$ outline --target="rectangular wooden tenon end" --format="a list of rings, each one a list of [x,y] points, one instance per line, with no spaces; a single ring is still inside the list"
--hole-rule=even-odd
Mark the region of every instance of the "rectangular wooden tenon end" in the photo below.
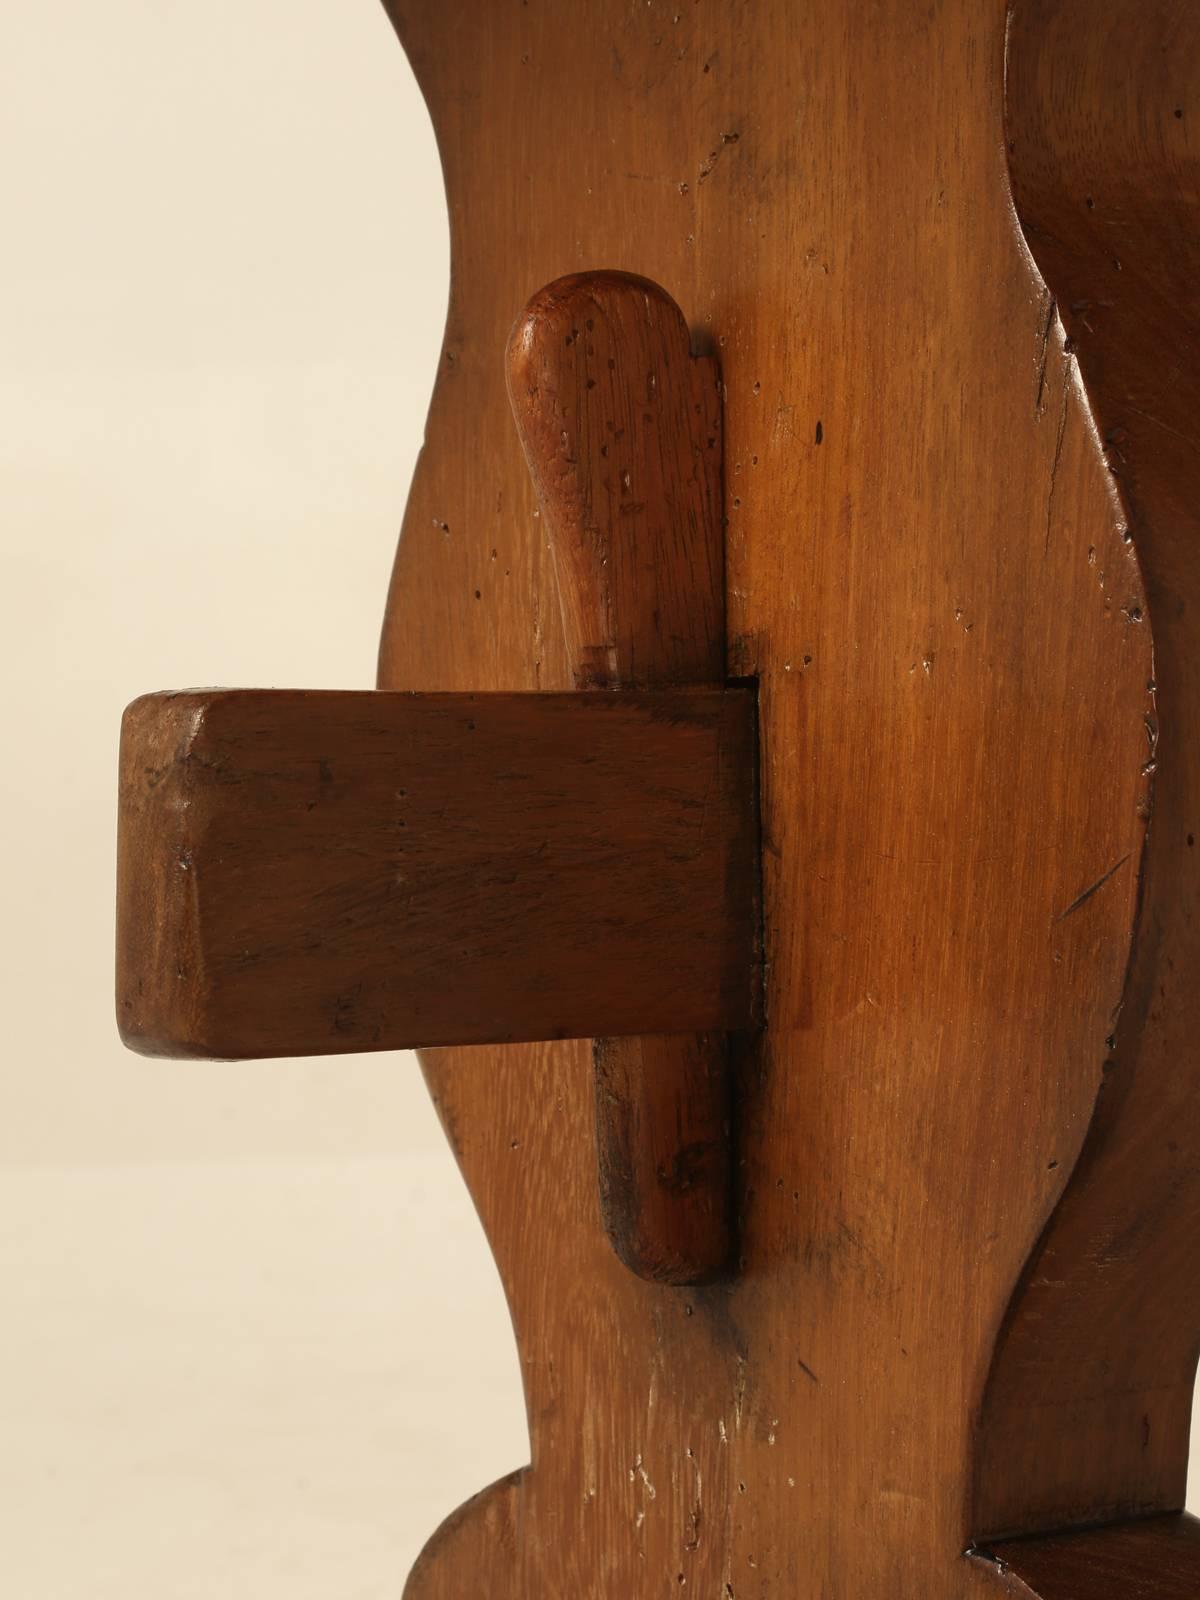
[[[146,696],[128,707],[122,728],[118,865],[117,1017],[125,1043],[145,1054],[237,1058],[556,1038],[746,1028],[757,1020],[757,823],[754,693],[734,688],[628,694],[204,691]]]

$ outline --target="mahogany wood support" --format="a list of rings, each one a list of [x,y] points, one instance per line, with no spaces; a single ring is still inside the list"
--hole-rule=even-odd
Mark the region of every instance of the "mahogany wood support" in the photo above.
[[[574,686],[580,689],[648,689],[725,681],[721,418],[717,363],[709,356],[694,357],[683,313],[660,287],[630,274],[599,272],[562,279],[536,294],[516,322],[508,347],[508,393],[554,559],[563,640]],[[681,1285],[712,1279],[730,1263],[735,1247],[731,1090],[728,1042],[722,1034],[595,1040],[596,1122],[602,1216],[618,1256],[640,1276]]]
[[[1066,1524],[1180,1510],[1199,1306],[1192,1257],[1198,1155],[1197,888],[1200,831],[1197,360],[1197,10],[1162,0],[901,0],[627,5],[620,0],[386,0],[429,105],[444,165],[454,259],[445,341],[388,603],[378,677],[382,687],[522,689],[571,686],[581,660],[560,604],[560,550],[532,491],[495,360],[532,287],[603,262],[664,284],[721,362],[727,674],[759,680],[765,1026],[737,1063],[739,1272],[683,1292],[626,1273],[609,1249],[595,1204],[592,1053],[579,1042],[425,1053],[423,1067],[488,1234],[512,1307],[529,1415],[532,1465],[483,1492],[435,1534],[409,1581],[408,1600],[549,1600],[549,1596],[979,1600],[1026,1591],[1050,1600],[1111,1600],[1122,1571],[991,1562],[969,1552],[1008,1532],[1029,1552]],[[1175,1550],[1149,1540],[1139,1580],[1172,1592]]]
[[[118,1016],[125,1041],[147,1054],[249,1057],[748,1025],[753,1012],[754,705],[749,692],[699,689],[636,695],[508,694],[478,695],[216,691],[144,697],[126,713],[122,741],[118,911]]]

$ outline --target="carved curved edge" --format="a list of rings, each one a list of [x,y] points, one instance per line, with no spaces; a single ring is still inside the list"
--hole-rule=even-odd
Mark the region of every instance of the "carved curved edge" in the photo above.
[[[995,1356],[982,1412],[974,1516],[979,1535],[1054,1528],[1179,1509],[1185,1494],[1190,1412],[1200,1334],[1200,1277],[1194,1260],[1200,1201],[1200,577],[1200,10],[1162,0],[1112,0],[1101,23],[1093,0],[1019,0],[1012,12],[1007,61],[1007,117],[1014,200],[1029,247],[1053,294],[1100,430],[1107,462],[1145,581],[1156,656],[1145,749],[1154,805],[1142,863],[1135,943],[1095,1112],[1078,1165],[1015,1294]]]
[[[515,1544],[515,1524],[521,1484],[530,1469],[522,1468],[497,1480],[453,1510],[428,1539],[409,1574],[405,1589],[405,1595],[420,1595],[431,1580],[435,1581],[440,1564],[465,1534],[473,1539],[482,1537],[484,1551],[491,1551],[491,1561],[497,1566],[511,1562]],[[493,1574],[486,1559],[476,1566],[480,1593],[486,1596]]]

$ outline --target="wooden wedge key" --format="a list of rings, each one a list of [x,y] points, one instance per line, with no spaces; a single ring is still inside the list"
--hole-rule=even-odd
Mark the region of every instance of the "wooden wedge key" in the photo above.
[[[689,330],[679,307],[656,284],[623,273],[599,272],[562,278],[532,297],[509,340],[507,376],[510,400],[554,556],[565,650],[574,687],[611,691],[724,683],[725,669],[722,419],[717,362],[709,355],[692,356]],[[703,1282],[720,1274],[734,1255],[736,1236],[730,1045],[724,1032],[693,1035],[597,1038],[593,1046],[601,1213],[612,1244],[623,1261],[643,1278],[680,1284]]]

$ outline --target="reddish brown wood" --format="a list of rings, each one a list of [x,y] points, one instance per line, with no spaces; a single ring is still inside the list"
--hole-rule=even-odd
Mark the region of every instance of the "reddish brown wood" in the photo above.
[[[595,689],[644,688],[723,682],[725,655],[720,405],[716,362],[692,355],[683,313],[660,287],[632,275],[607,272],[561,279],[535,295],[515,325],[508,347],[507,386],[554,561],[563,642],[575,687]],[[596,1040],[596,1125],[603,1221],[619,1257],[643,1277],[681,1284],[710,1280],[730,1263],[735,1247],[731,1090],[727,1039],[720,1033],[669,1038]]]
[[[603,264],[652,277],[686,307],[722,364],[728,671],[760,681],[766,1027],[738,1071],[740,1247],[745,1267],[725,1284],[680,1291],[626,1273],[607,1246],[594,1195],[591,1057],[579,1043],[427,1053],[423,1065],[487,1231],[511,1302],[528,1405],[533,1465],[454,1516],[412,1574],[409,1600],[542,1600],[567,1595],[773,1600],[779,1596],[980,1600],[1005,1591],[995,1566],[971,1560],[976,1433],[988,1369],[1013,1288],[1072,1171],[1092,1114],[1132,943],[1147,790],[1146,684],[1155,669],[1137,561],[1055,308],[1013,216],[1003,125],[1007,0],[631,5],[621,0],[464,0],[457,5],[389,4],[429,102],[445,168],[454,256],[445,345],[393,580],[380,661],[381,685],[457,689],[571,684],[574,661],[562,632],[555,561],[513,430],[497,355],[535,286]],[[1103,33],[1109,4],[1098,0],[1077,31]],[[1123,115],[1134,161],[1144,113]],[[1151,48],[1175,47],[1150,7]],[[470,1456],[472,1418],[452,1419]]]
[[[1012,1594],[1046,1600],[1194,1600],[1200,1592],[1200,1521],[1191,1515],[1151,1517],[1067,1534],[994,1543],[978,1551],[976,1558],[993,1564]]]
[[[752,1005],[754,700],[746,691],[694,690],[653,695],[478,695],[214,691],[144,697],[128,709],[123,730],[118,915],[118,1016],[126,1042],[149,1054],[241,1057],[295,1054],[747,1024]]]
[[[1121,518],[1146,578],[1146,602],[1114,589],[1114,567],[1101,556],[1093,565],[1133,633],[1154,626],[1153,684],[1145,680],[1143,763],[1153,786],[1147,843],[1129,861],[1141,879],[1137,932],[1125,983],[1092,1047],[1101,1073],[1095,1112],[1078,1165],[1013,1299],[992,1369],[981,1419],[975,1521],[978,1534],[1060,1527],[1183,1507],[1200,1318],[1195,1228],[1200,1202],[1200,800],[1200,186],[1200,10],[1162,0],[1108,0],[1100,16],[1090,0],[1024,0],[1014,11],[1009,43],[1008,120],[1015,199],[1028,242],[1055,297],[1095,413]]]
[[[728,1044],[724,1034],[699,1034],[596,1039],[593,1050],[601,1214],[607,1233],[622,1261],[642,1277],[676,1285],[709,1281],[730,1266],[736,1240],[733,1186],[733,1106]]]
[[[545,526],[561,614],[561,638],[575,688],[624,688],[724,682],[725,675],[724,574],[721,504],[722,427],[717,365],[709,356],[692,357],[689,331],[681,310],[664,290],[643,278],[617,272],[591,272],[554,281],[533,297],[517,320],[508,343],[506,385]]]
[[[1200,558],[1197,70],[1200,30],[1194,8],[1161,0],[853,0],[629,5],[626,0],[388,0],[431,107],[445,168],[455,258],[445,346],[393,578],[380,659],[380,687],[462,692],[569,687],[581,659],[602,680],[624,629],[563,622],[559,565],[510,423],[500,353],[533,286],[604,262],[651,276],[689,307],[722,365],[728,672],[760,682],[766,1026],[738,1063],[740,1272],[725,1282],[684,1291],[625,1272],[608,1246],[595,1198],[593,1061],[581,1040],[427,1051],[422,1065],[492,1244],[514,1314],[533,1460],[448,1519],[412,1572],[408,1600],[549,1600],[564,1596],[978,1600],[1004,1593],[1065,1600],[1194,1593],[1195,1526],[1187,1519],[1043,1537],[1063,1524],[1180,1506],[1199,1307],[1189,1222],[1200,1195],[1197,851],[1200,828]],[[675,972],[675,948],[645,939],[641,984]],[[1038,1536],[974,1555],[1002,1531]],[[448,1418],[470,1455],[472,1418]]]

